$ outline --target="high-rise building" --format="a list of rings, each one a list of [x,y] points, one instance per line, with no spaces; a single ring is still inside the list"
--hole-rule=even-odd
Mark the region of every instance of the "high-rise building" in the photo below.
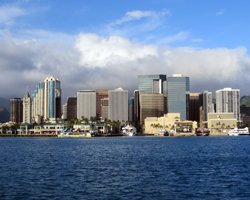
[[[62,118],[63,120],[67,120],[67,106],[68,108],[67,103],[66,103],[64,104],[63,105],[63,111]]]
[[[139,129],[140,119],[140,109],[139,96],[139,92],[140,91],[136,90],[134,92],[134,118],[133,116],[134,120],[134,123],[137,129]]]
[[[20,98],[13,98],[11,99],[10,100],[10,121],[17,123],[22,123],[23,119],[22,120],[23,116],[23,108],[22,99]]]
[[[128,121],[130,122],[134,122],[134,115],[135,117],[134,112],[134,97],[130,97],[129,99],[128,106],[128,110],[129,108],[128,113]]]
[[[107,98],[102,98],[101,101],[101,109],[100,118],[104,119],[102,120],[108,119],[108,111],[109,99]]]
[[[67,120],[77,119],[77,97],[68,97],[67,102]]]
[[[124,122],[128,121],[128,91],[121,88],[117,88],[117,89],[108,91],[109,100],[108,113],[108,119],[116,121]]]
[[[154,93],[165,94],[166,92],[166,84],[167,76],[165,75],[159,74],[161,75],[138,75],[138,79],[139,83],[138,88],[140,94],[145,94],[143,93],[150,94]]]
[[[31,114],[32,103],[30,94],[27,92],[28,93],[24,96],[22,102],[23,100],[23,123],[28,123],[29,125],[32,121],[32,112]]]
[[[82,119],[82,117],[90,119],[92,117],[96,117],[96,91],[88,90],[81,90],[77,92],[77,117],[78,119]]]
[[[143,124],[146,117],[160,117],[166,114],[166,99],[165,95],[161,94],[140,94],[140,123]]]
[[[189,77],[185,77],[179,74],[175,74],[171,77],[168,77],[167,80],[167,90],[168,108],[168,112],[171,113],[180,113],[181,120],[185,120],[189,118],[188,116],[189,112],[189,100],[190,82]]]
[[[189,98],[189,120],[199,122],[200,120],[200,108],[202,105],[200,103],[200,93],[190,93]]]
[[[32,96],[32,119],[36,118],[38,116],[42,116],[40,117],[44,116],[44,83],[39,83],[36,87]]]
[[[167,105],[165,100],[160,101],[158,100],[163,98],[166,99],[167,93],[167,76],[162,74],[156,74],[154,75],[138,75],[138,82],[139,80],[138,90],[135,97],[135,121],[136,119],[135,125],[139,122],[143,125],[145,117],[159,117],[159,113],[163,114],[162,115],[166,113],[166,111]],[[150,108],[150,112],[147,107],[150,105],[154,107]],[[160,112],[162,111],[161,107],[164,106],[164,112]],[[148,106],[145,99],[148,99],[149,103]],[[165,105],[162,105],[162,102],[165,102]],[[155,107],[158,107],[157,110],[154,110]],[[137,101],[139,98],[139,104]],[[150,95],[151,94],[156,94],[154,95]],[[144,95],[144,94],[148,94],[148,95]]]
[[[240,91],[239,89],[225,88],[216,91],[216,112],[221,113],[234,113],[234,116],[239,122],[240,118]]]
[[[202,106],[201,110],[203,114],[202,115],[202,119],[203,123],[207,124],[208,114],[209,113],[214,113],[215,111],[214,112],[214,107],[212,95],[212,92],[206,91],[204,91],[201,95],[202,103],[201,108]]]
[[[101,111],[102,110],[101,107],[101,103],[102,99],[107,98],[108,98],[108,90],[96,90],[96,117],[100,118],[102,116]]]
[[[50,118],[60,118],[61,116],[61,85],[59,80],[51,76],[52,77],[47,77],[44,81],[44,117],[45,119]]]

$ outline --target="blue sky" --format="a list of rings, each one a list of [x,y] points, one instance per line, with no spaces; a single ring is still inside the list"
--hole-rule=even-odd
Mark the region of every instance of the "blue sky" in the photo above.
[[[72,1],[60,0],[32,0],[8,1],[10,0],[1,2],[1,6],[10,6],[19,8],[23,10],[24,14],[12,19],[16,21],[13,26],[1,26],[14,31],[25,29],[40,29],[55,32],[60,32],[68,34],[78,34],[82,32],[92,32],[104,35],[112,34],[111,30],[118,34],[140,42],[155,43],[160,39],[167,37],[171,38],[178,36],[174,42],[171,41],[172,45],[179,46],[191,45],[197,47],[203,48],[226,47],[233,48],[239,46],[249,46],[250,34],[248,23],[250,16],[249,12],[250,2],[245,0],[222,0],[218,1],[184,0],[139,0],[135,1],[129,0],[124,1],[106,0],[101,2],[96,0],[88,1],[76,0]],[[150,12],[159,14],[165,12],[167,14],[156,17],[155,21],[148,19],[153,16],[138,18],[119,25],[113,25],[108,31],[108,27],[115,21],[124,17],[126,13],[133,11]],[[133,33],[126,33],[127,29],[136,27],[140,27]]]
[[[0,68],[2,72],[0,84],[7,83],[13,86],[14,90],[6,91],[0,85],[0,96],[22,95],[25,89],[32,90],[37,82],[43,80],[45,75],[54,75],[62,80],[66,95],[73,95],[78,89],[94,89],[102,87],[113,88],[121,86],[130,90],[137,89],[137,74],[154,73],[162,73],[166,74],[179,73],[191,77],[191,90],[196,91],[210,90],[214,91],[223,87],[241,88],[243,94],[250,94],[246,86],[250,81],[248,74],[250,63],[249,53],[250,39],[249,21],[250,17],[250,1],[244,0],[221,0],[217,1],[187,0],[90,0],[77,0],[71,1],[67,0],[1,0],[0,5],[0,42],[2,49],[0,53]],[[17,77],[15,82],[6,80],[7,76]],[[15,85],[22,85],[24,89],[15,89]],[[124,81],[124,76],[128,81]]]

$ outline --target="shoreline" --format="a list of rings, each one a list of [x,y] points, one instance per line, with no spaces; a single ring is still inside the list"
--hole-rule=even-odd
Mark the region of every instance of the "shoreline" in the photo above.
[[[66,137],[61,137],[55,134],[35,134],[37,135],[31,134],[25,134],[21,135],[11,134],[0,134],[0,137],[28,137],[32,138],[37,137],[41,137],[58,138],[95,138],[118,137],[130,137],[128,136],[123,136],[118,134],[106,135],[102,135],[87,137],[86,136],[80,137],[76,137],[79,135],[72,136],[74,137],[68,136],[70,137],[64,136]],[[221,136],[225,137],[229,136],[228,134],[214,133],[207,136],[198,136],[193,133],[178,133],[178,134],[171,136],[156,135],[150,134],[136,135],[131,137],[157,137],[155,138],[164,137],[212,137]],[[241,136],[245,136],[243,135],[238,135]],[[246,136],[248,136],[247,134]]]

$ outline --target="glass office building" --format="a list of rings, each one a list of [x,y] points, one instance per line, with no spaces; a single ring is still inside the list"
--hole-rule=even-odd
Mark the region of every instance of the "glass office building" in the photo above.
[[[60,81],[51,76],[51,77],[46,78],[44,81],[44,117],[45,119],[50,118],[60,118],[61,116],[61,90]]]
[[[185,120],[188,119],[189,109],[189,100],[190,82],[189,77],[185,77],[179,74],[176,74],[171,77],[168,77],[167,82],[167,88],[168,108],[168,112],[171,113],[180,113],[180,116],[181,120]]]
[[[167,76],[165,75],[159,74],[161,75],[138,75],[138,82],[139,80],[138,89],[140,94],[156,94],[154,93],[162,94],[166,94],[166,82]]]

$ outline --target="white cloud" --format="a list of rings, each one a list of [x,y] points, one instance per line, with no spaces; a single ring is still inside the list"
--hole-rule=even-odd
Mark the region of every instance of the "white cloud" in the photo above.
[[[0,24],[8,25],[12,25],[14,22],[14,21],[16,18],[27,14],[27,11],[24,9],[17,6],[11,5],[3,5],[1,6],[0,7]]]
[[[117,20],[110,24],[114,25],[112,26],[116,25],[120,25],[128,22],[133,21],[139,20],[143,18],[158,18],[162,16],[170,15],[170,12],[165,10],[165,11],[158,12],[152,11],[132,10],[134,11],[129,11],[121,18]]]
[[[61,34],[54,33],[54,39],[51,33],[47,40],[40,40],[39,37],[35,40],[23,40],[7,36],[0,40],[1,45],[0,54],[0,96],[22,96],[28,87],[31,93],[35,89],[35,85],[42,80],[48,75],[52,75],[61,79],[64,97],[71,95],[75,95],[77,90],[82,89],[90,89],[123,87],[131,91],[137,88],[137,74],[165,74],[170,75],[174,73],[179,73],[191,77],[191,90],[196,91],[209,90],[213,91],[225,87],[239,88],[242,90],[241,94],[247,94],[249,89],[250,79],[249,75],[250,59],[246,48],[242,47],[231,49],[225,48],[205,49],[183,48],[174,48],[154,45],[146,45],[134,42],[125,38],[116,36],[104,37],[93,34],[81,34],[76,38],[74,43],[66,43],[60,39],[57,40]],[[7,85],[9,89],[5,89]]]
[[[181,48],[172,49],[164,56],[170,66],[175,67],[175,72],[183,73],[189,75],[193,80],[202,82],[202,81],[206,82],[211,81],[211,83],[217,82],[221,82],[236,81],[239,77],[243,77],[244,73],[245,64],[250,65],[250,57],[246,54],[247,50],[243,47],[232,49],[223,48],[209,49],[203,49]]]
[[[95,67],[105,67],[111,65],[118,65],[126,63],[135,62],[146,58],[152,56],[156,56],[157,52],[155,47],[147,45],[142,45],[134,43],[124,38],[117,36],[103,37],[93,34],[81,34],[78,39],[76,44],[76,48],[78,49],[81,54],[80,61],[82,65],[92,68]]]
[[[250,77],[246,76],[250,66],[250,58],[247,53],[247,48],[241,47],[232,49],[224,48],[203,49],[187,48],[176,48],[157,46],[148,46],[141,44],[135,44],[131,41],[120,37],[111,37],[107,38],[95,35],[88,35],[82,34],[77,41],[77,48],[80,52],[81,65],[97,70],[101,68],[107,79],[117,77],[118,80],[124,80],[123,84],[131,87],[126,80],[131,80],[128,82],[133,84],[135,90],[137,86],[137,81],[136,79],[138,74],[150,74],[165,73],[168,75],[175,73],[179,73],[191,77],[191,81],[192,89],[200,91],[208,89],[213,91],[218,89],[221,87],[237,87],[246,92],[247,90],[246,84],[250,84]],[[115,81],[110,82],[114,83]]]

